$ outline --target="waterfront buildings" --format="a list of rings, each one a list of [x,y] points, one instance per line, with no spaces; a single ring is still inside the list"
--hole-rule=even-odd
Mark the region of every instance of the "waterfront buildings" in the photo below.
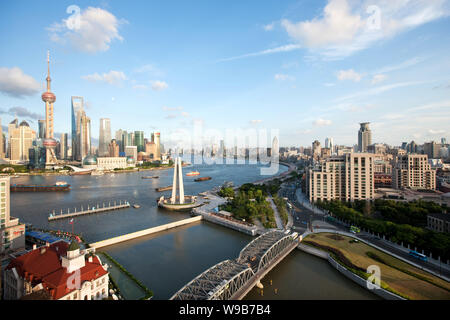
[[[18,123],[18,119],[16,119],[10,123],[8,127],[9,135],[9,157],[12,162],[29,162],[29,149],[33,146],[33,141],[36,137],[36,132],[31,129],[26,121],[22,121],[19,125]]]
[[[68,159],[68,134],[66,133],[61,133],[60,142],[60,159],[64,160]]]
[[[144,132],[142,131],[135,131],[134,136],[134,144],[137,148],[137,153],[142,152],[145,150],[144,137]]]
[[[358,132],[358,151],[361,152],[367,152],[368,146],[372,144],[372,140],[371,131],[369,127],[370,122],[366,122],[364,123],[360,123],[360,128]]]
[[[131,157],[135,162],[137,159],[137,154],[138,156],[137,147],[135,146],[126,146],[125,149],[125,153],[126,157]]]
[[[397,189],[409,188],[414,189],[436,190],[436,172],[428,162],[428,155],[409,154],[407,155],[401,155],[396,157],[395,163],[393,168],[392,183],[393,187]]]
[[[80,117],[80,126],[79,145],[80,149],[79,150],[81,159],[84,159],[87,155],[91,154],[91,121],[84,111],[82,111]]]
[[[310,201],[339,199],[343,201],[364,200],[374,199],[374,155],[367,153],[350,153],[341,156],[337,156],[328,158],[306,171],[306,192]]]
[[[97,157],[93,155],[88,155],[90,156],[85,157],[82,164],[83,169],[90,169],[103,171],[104,170],[124,169],[135,166],[135,161],[125,157]]]
[[[93,253],[93,251],[81,250],[79,246],[75,241],[70,244],[62,240],[52,244],[48,244],[39,248],[35,248],[29,252],[13,260],[6,268],[4,274],[4,296],[5,300],[14,300],[22,298],[24,296],[45,292],[50,299],[55,300],[101,300],[108,297],[109,274],[106,266],[104,266],[98,256]]]
[[[108,156],[111,157],[119,157],[120,150],[119,146],[116,141],[116,139],[112,139],[108,146]]]
[[[102,118],[100,119],[100,123],[99,142],[98,153],[100,157],[107,156],[109,155],[108,146],[111,141],[111,130],[110,119],[106,118]]]
[[[72,107],[71,111],[72,121],[72,160],[82,161],[81,152],[81,145],[80,141],[81,129],[81,118],[84,111],[84,102],[83,97],[75,96],[71,96],[71,103]]]
[[[16,250],[25,247],[25,225],[20,223],[18,218],[10,217],[10,178],[7,176],[0,176],[0,253],[4,253],[10,251]]]

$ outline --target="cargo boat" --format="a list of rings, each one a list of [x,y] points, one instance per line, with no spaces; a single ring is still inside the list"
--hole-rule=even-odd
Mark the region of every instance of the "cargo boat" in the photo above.
[[[159,176],[142,176],[141,179],[155,179],[159,178]]]
[[[165,187],[155,188],[156,191],[159,192],[170,190],[172,189],[172,186],[167,186]]]
[[[69,191],[70,189],[70,185],[65,182],[57,182],[53,185],[32,185],[14,184],[10,186],[10,191],[13,192],[43,192],[64,191]]]
[[[201,177],[196,179],[193,181],[198,182],[205,181],[213,179],[210,177]]]

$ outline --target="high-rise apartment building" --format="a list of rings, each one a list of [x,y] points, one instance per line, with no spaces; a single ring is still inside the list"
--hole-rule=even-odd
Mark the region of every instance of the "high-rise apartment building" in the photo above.
[[[102,157],[106,156],[109,154],[108,147],[111,141],[111,130],[110,119],[106,118],[101,118],[100,121],[99,143],[99,149],[98,147],[99,156]]]
[[[119,146],[119,152],[124,152],[123,147],[123,133],[122,129],[120,129],[116,131],[115,136],[116,142]]]
[[[0,120],[0,159],[6,158],[5,157],[4,149],[3,147],[4,143],[4,139],[3,130],[1,124],[1,117]]]
[[[306,189],[309,200],[313,202],[319,200],[333,200],[337,199],[342,201],[367,200],[374,198],[374,155],[366,153],[350,153],[341,156],[331,157],[311,168],[306,173]]]
[[[320,158],[321,154],[321,146],[319,141],[317,140],[315,140],[312,144],[312,155],[313,159],[318,160]]]
[[[434,159],[439,158],[441,144],[439,144],[434,141],[428,143],[424,143],[423,148],[424,153],[428,156],[429,159]]]
[[[10,123],[9,132],[10,140],[9,153],[11,161],[22,161],[26,162],[29,161],[29,149],[33,146],[33,141],[36,137],[36,132],[31,129],[26,121],[22,121],[18,126],[13,126],[12,127]],[[16,118],[13,122],[17,124]]]
[[[407,155],[397,156],[394,165],[392,179],[393,188],[400,189],[406,188],[417,189],[436,190],[436,172],[428,162],[428,155],[410,154]]]
[[[83,97],[73,96],[71,97],[72,113],[71,111],[72,122],[72,160],[82,161],[81,152],[80,136],[81,132],[81,117],[84,111],[84,104]]]
[[[367,152],[367,150],[368,146],[372,144],[372,140],[371,131],[369,127],[370,122],[365,122],[367,123],[360,123],[360,128],[358,132],[358,151],[361,152]]]
[[[14,250],[25,247],[25,225],[19,223],[19,218],[10,217],[10,178],[7,176],[0,176],[0,253],[10,250]]]

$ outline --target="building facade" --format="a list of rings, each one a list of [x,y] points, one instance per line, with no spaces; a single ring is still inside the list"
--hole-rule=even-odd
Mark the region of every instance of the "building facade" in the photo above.
[[[372,138],[371,131],[369,127],[370,122],[365,122],[367,123],[360,123],[360,128],[358,132],[358,151],[361,152],[367,152],[368,150],[368,146],[372,144]]]
[[[407,155],[397,156],[394,165],[392,179],[392,184],[393,188],[399,189],[408,188],[415,189],[436,190],[436,172],[428,162],[428,155],[409,154]]]
[[[432,214],[427,215],[427,225],[428,229],[429,229],[436,232],[443,232],[450,233],[450,214],[436,213]]]
[[[80,153],[81,159],[84,159],[87,155],[91,154],[91,121],[84,111],[81,113],[80,122],[80,134],[79,138],[80,146]]]
[[[25,246],[25,225],[20,223],[18,218],[10,217],[10,178],[7,176],[1,176],[0,179],[0,253],[4,253],[10,250],[14,250],[26,247]]]
[[[81,117],[83,113],[84,109],[84,101],[83,97],[75,96],[71,96],[71,102],[72,110],[71,108],[72,126],[72,135],[71,139],[72,143],[72,159],[78,161],[82,161],[81,152],[81,145],[80,141],[81,129]]]
[[[15,300],[27,295],[41,291],[45,291],[51,300],[101,300],[108,297],[108,292],[109,274],[107,271],[107,267],[103,265],[99,257],[92,252],[94,251],[82,250],[76,242],[72,242],[70,245],[64,241],[58,241],[32,250],[25,254],[13,260],[6,268],[4,274],[4,296],[5,300]]]
[[[99,142],[98,155],[101,157],[108,156],[109,154],[108,146],[111,141],[111,128],[110,119],[108,118],[102,118],[101,117],[100,122]]]
[[[111,157],[119,157],[120,149],[119,145],[114,138],[109,144],[108,147],[108,156]]]
[[[32,146],[33,142],[36,138],[36,132],[31,129],[26,121],[22,121],[19,126],[12,126],[10,125],[9,129],[10,143],[9,150],[10,160],[14,162],[29,162],[29,150]],[[17,121],[14,122],[17,123]]]
[[[350,153],[342,156],[330,157],[321,162],[313,168],[306,170],[306,190],[310,201],[313,202],[319,200],[340,200],[344,201],[363,200],[369,200],[374,198],[374,158],[372,154],[364,153]]]

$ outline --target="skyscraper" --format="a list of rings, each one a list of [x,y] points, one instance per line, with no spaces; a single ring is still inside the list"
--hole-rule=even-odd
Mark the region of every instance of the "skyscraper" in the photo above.
[[[67,159],[68,140],[68,134],[66,133],[62,133],[60,139],[60,159],[64,160]]]
[[[160,133],[158,132],[154,134],[155,143],[156,147],[156,151],[155,158],[157,160],[161,160],[161,150],[160,137]]]
[[[99,143],[99,156],[102,157],[108,156],[109,153],[108,148],[109,144],[111,141],[111,134],[110,119],[108,118],[101,118],[100,121]]]
[[[51,167],[57,163],[56,155],[55,150],[57,143],[54,137],[54,107],[53,105],[56,100],[56,96],[51,92],[50,63],[50,55],[48,51],[47,58],[48,70],[48,74],[46,79],[47,85],[47,91],[42,94],[42,99],[45,103],[45,112],[46,116],[45,121],[45,138],[43,144],[46,150],[46,167]]]
[[[328,136],[325,140],[325,148],[331,149],[330,150],[331,154],[335,153],[334,152],[334,145],[333,138],[328,138]]]
[[[45,139],[46,133],[46,126],[45,128],[46,123],[45,120],[38,120],[38,138],[41,139]]]
[[[22,121],[19,126],[11,127],[9,132],[10,138],[10,160],[15,161],[29,161],[29,149],[33,146],[33,141],[36,137],[36,133],[31,129],[26,121]]]
[[[365,122],[367,123],[360,123],[360,128],[358,132],[358,151],[361,152],[367,152],[367,147],[372,144],[371,130],[370,130],[369,126],[370,122]]]
[[[80,140],[79,138],[80,144],[80,158],[83,159],[88,155],[91,154],[91,121],[84,111],[82,111],[80,119]]]
[[[144,132],[142,131],[135,131],[134,136],[134,145],[137,146],[137,151],[140,152],[144,151],[145,150],[144,137]]]
[[[72,114],[71,112],[72,118],[72,160],[82,161],[81,154],[81,146],[80,142],[81,126],[81,117],[84,110],[84,104],[83,97],[73,96],[71,98],[72,110]]]
[[[124,151],[123,148],[123,133],[122,129],[120,129],[116,131],[115,136],[116,143],[118,144],[119,148],[119,152],[123,152]]]

